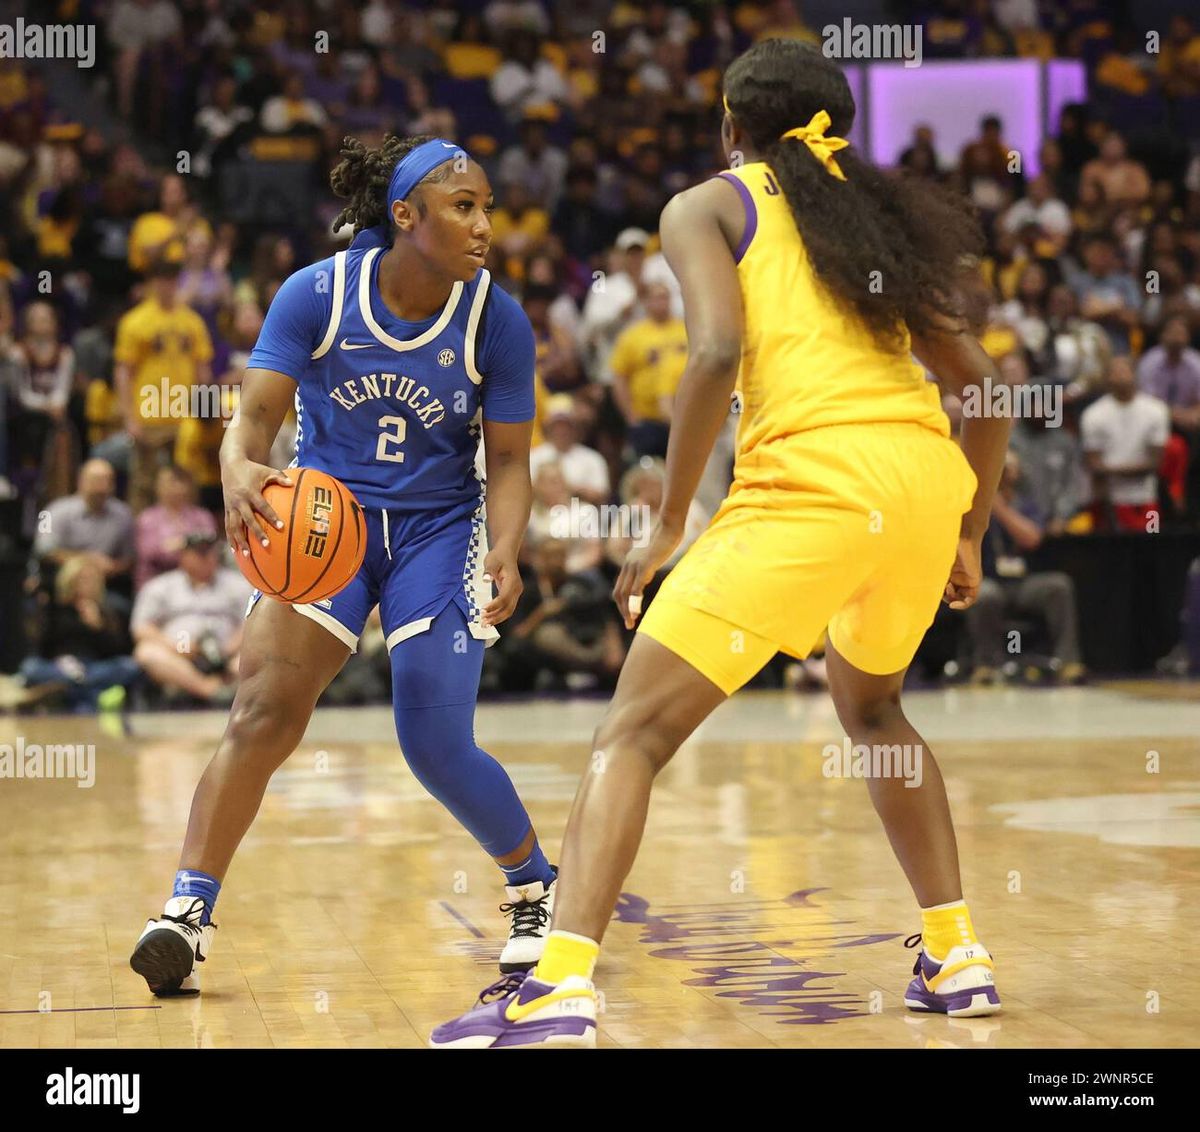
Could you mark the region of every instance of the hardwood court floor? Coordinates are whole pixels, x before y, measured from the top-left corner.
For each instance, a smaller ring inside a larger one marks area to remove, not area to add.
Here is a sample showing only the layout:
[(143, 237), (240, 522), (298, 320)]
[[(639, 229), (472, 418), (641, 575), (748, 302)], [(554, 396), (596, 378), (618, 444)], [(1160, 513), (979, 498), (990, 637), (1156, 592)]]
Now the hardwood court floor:
[[(920, 921), (860, 781), (822, 775), (822, 747), (842, 738), (827, 697), (745, 692), (721, 708), (659, 777), (645, 844), (607, 939), (596, 981), (604, 996), (599, 1042), (609, 1046), (1194, 1046), (1200, 981), (1190, 949), (1200, 930), (1200, 698), (1196, 686), (1136, 684), (1074, 690), (956, 690), (912, 695), (908, 711), (941, 760), (957, 822), (966, 889), (981, 936), (997, 957), (1005, 1014), (972, 1022), (913, 1015), (901, 1003), (914, 955), (901, 945)], [(95, 746), (95, 783), (0, 778), (0, 1047), (416, 1046), (493, 979), (503, 924), (497, 875), (466, 834), (417, 786), (396, 749), (387, 709), (320, 710), (301, 748), (278, 773), (221, 894), (217, 936), (200, 999), (155, 1000), (126, 964), (145, 917), (159, 910), (173, 874), (193, 787), (225, 720), (215, 713), (134, 717), (128, 736), (87, 718), (0, 719), (0, 743), (81, 743)], [(508, 765), (549, 849), (556, 851), (601, 702), (485, 706), (478, 715), (478, 740)]]

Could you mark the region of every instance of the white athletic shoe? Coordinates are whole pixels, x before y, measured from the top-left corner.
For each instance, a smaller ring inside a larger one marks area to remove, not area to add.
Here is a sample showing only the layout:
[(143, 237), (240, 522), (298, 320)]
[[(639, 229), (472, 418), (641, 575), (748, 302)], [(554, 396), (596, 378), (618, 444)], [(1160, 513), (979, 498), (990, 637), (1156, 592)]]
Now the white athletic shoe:
[(182, 896), (169, 899), (160, 918), (148, 920), (130, 959), (130, 967), (145, 978), (151, 992), (160, 997), (198, 994), (200, 990), (198, 967), (207, 958), (217, 926), (213, 923), (200, 925), (205, 902), (196, 896)]
[(510, 902), (501, 905), (500, 910), (511, 919), (508, 939), (499, 959), (499, 970), (505, 974), (530, 970), (540, 959), (549, 932), (553, 910), (556, 880), (547, 887), (540, 882), (518, 886), (504, 886)]

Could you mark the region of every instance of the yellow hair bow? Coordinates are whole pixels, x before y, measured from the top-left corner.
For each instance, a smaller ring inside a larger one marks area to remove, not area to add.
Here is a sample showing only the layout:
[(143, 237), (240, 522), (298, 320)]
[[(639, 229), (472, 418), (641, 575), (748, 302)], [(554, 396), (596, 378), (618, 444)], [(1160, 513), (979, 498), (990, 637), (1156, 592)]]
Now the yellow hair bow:
[(820, 110), (812, 117), (807, 125), (794, 128), (785, 132), (780, 139), (795, 138), (804, 143), (830, 174), (843, 182), (847, 179), (832, 154), (850, 145), (846, 139), (835, 136), (824, 136), (831, 123), (830, 115), (824, 110)]
[[(826, 137), (825, 132), (831, 124), (831, 119), (827, 111), (821, 109), (812, 117), (807, 125), (791, 129), (781, 135), (781, 139), (794, 138), (803, 141), (831, 175), (842, 181), (847, 179), (832, 154), (850, 145), (846, 139), (835, 136)], [(727, 95), (723, 95), (723, 105), (726, 112), (733, 114)]]

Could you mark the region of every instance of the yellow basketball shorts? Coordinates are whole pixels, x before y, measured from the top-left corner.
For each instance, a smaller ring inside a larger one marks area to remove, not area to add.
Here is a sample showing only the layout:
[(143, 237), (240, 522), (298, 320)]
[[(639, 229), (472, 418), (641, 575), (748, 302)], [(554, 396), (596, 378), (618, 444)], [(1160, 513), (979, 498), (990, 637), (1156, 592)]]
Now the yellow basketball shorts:
[(917, 423), (879, 423), (835, 426), (807, 431), (738, 457), (734, 486), (709, 526), (668, 575), (638, 629), (671, 650), (729, 694), (747, 682), (778, 651), (806, 657), (827, 627), (831, 644), (850, 664), (869, 674), (884, 675), (906, 669), (935, 615), (955, 558), (962, 516), (972, 505), (977, 479), (955, 442)]

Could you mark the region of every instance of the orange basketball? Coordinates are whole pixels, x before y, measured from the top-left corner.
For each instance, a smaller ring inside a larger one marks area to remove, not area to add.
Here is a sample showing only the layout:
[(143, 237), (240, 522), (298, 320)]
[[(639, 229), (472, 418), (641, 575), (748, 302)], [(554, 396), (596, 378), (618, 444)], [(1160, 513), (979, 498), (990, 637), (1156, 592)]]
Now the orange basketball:
[(258, 538), (248, 538), (250, 556), (236, 555), (244, 576), (265, 594), (284, 602), (306, 604), (332, 597), (348, 584), (363, 563), (366, 547), (366, 530), (362, 509), (350, 491), (338, 479), (322, 471), (309, 468), (291, 468), (286, 470), (292, 486), (269, 483), (262, 494), (285, 525), (280, 529), (273, 528), (260, 518), (270, 544), (264, 547)]

